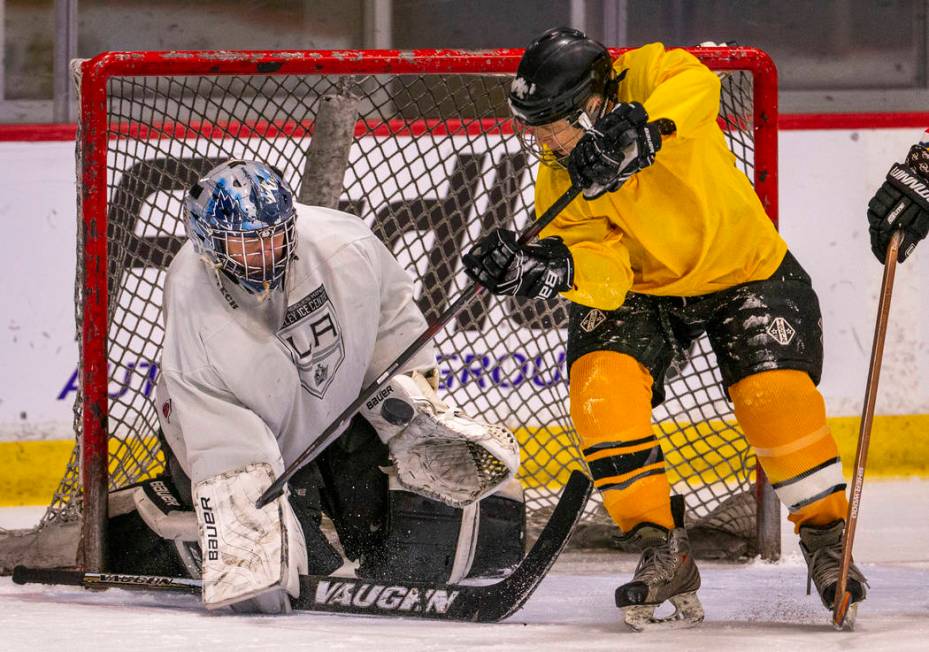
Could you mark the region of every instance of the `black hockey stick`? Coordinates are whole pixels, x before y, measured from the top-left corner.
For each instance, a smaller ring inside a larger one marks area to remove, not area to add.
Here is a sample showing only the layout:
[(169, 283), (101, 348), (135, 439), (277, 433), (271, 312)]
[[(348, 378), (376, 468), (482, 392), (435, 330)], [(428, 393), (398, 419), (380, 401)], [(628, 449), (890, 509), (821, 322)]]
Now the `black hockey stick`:
[[(562, 551), (583, 511), (592, 489), (592, 482), (581, 471), (573, 471), (551, 516), (529, 553), (509, 576), (493, 584), (481, 586), (411, 582), (376, 582), (356, 578), (325, 576), (301, 576), (301, 597), (293, 601), (293, 609), (345, 614), (411, 617), (440, 620), (476, 622), (497, 622), (510, 616), (525, 604)], [(33, 583), (82, 586), (89, 589), (116, 588), (177, 592), (199, 594), (201, 590), (201, 581), (191, 579), (115, 573), (85, 573), (73, 570), (37, 569), (18, 566), (13, 570), (13, 581), (18, 584)]]
[[(283, 493), (283, 488), (289, 480), (303, 465), (317, 456), (335, 439), (348, 424), (357, 411), (425, 345), (476, 296), (486, 289), (479, 284), (472, 282), (446, 310), (373, 381), (362, 389), (358, 397), (344, 409), (313, 443), (304, 450), (262, 494), (256, 502), (257, 508), (262, 508)], [(539, 218), (530, 224), (520, 233), (518, 244), (524, 245), (534, 238), (582, 192), (582, 188), (572, 184)], [(676, 126), (670, 119), (660, 118), (653, 123), (664, 136), (676, 132)]]

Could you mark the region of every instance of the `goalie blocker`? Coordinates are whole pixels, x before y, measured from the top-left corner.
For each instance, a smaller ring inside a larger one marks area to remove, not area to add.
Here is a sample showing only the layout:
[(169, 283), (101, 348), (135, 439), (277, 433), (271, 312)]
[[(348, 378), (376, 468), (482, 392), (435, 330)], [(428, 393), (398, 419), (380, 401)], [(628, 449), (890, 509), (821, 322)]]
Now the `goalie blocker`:
[[(236, 610), (276, 612), (289, 609), (279, 589), (292, 586), (293, 568), (314, 575), (329, 575), (341, 566), (344, 558), (358, 562), (357, 576), (364, 579), (424, 582), (457, 582), (464, 578), (498, 576), (515, 567), (523, 556), (526, 511), (519, 482), (510, 478), (495, 493), (461, 509), (403, 489), (396, 473), (381, 470), (389, 467), (390, 452), (368, 420), (357, 415), (348, 430), (313, 462), (302, 468), (290, 481), (286, 499), (276, 500), (254, 514), (244, 515), (250, 526), (265, 523), (250, 533), (236, 527), (224, 537), (243, 537), (254, 551), (261, 547), (259, 576), (265, 579), (240, 592), (209, 594), (209, 581), (205, 582), (204, 601), (209, 608), (240, 602)], [(221, 519), (246, 505), (253, 510), (256, 495), (270, 484), (270, 475), (258, 468), (246, 468), (215, 485), (191, 490), (190, 483), (165, 444), (170, 474), (116, 492), (110, 495), (109, 539), (112, 543), (107, 567), (112, 572), (203, 578), (202, 542), (220, 547), (232, 541), (206, 537), (210, 520)], [(331, 544), (321, 529), (322, 513), (332, 519), (344, 556)], [(200, 507), (202, 532), (198, 538), (197, 518), (190, 498), (209, 498), (209, 515)], [(306, 567), (299, 559), (285, 558), (285, 552), (305, 544)], [(275, 510), (282, 516), (277, 525), (262, 519), (265, 510)], [(226, 578), (230, 569), (223, 567), (215, 571)], [(269, 539), (277, 543), (263, 547)]]

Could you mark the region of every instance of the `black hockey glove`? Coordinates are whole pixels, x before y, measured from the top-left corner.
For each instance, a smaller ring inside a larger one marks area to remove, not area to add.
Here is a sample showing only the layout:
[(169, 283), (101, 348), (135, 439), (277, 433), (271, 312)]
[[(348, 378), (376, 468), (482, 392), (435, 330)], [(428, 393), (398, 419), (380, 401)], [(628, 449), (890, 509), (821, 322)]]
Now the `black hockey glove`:
[(898, 262), (903, 262), (912, 252), (918, 242), (926, 237), (929, 232), (929, 151), (920, 144), (912, 146), (904, 164), (894, 164), (888, 173), (885, 181), (870, 201), (867, 211), (872, 251), (881, 263), (885, 263), (887, 247), (895, 230), (903, 230), (903, 238), (899, 247)]
[(463, 258), (465, 270), (469, 277), (495, 294), (514, 295), (530, 298), (550, 298), (559, 292), (565, 291), (573, 287), (573, 259), (569, 250), (559, 237), (551, 237), (521, 246), (517, 244), (517, 233), (504, 229), (496, 229), (478, 242)]
[(584, 196), (590, 200), (608, 191), (615, 191), (633, 175), (654, 162), (655, 155), (661, 146), (661, 135), (657, 126), (648, 123), (648, 115), (641, 103), (619, 103), (613, 111), (602, 118), (579, 141), (569, 157), (567, 167), (573, 183), (585, 189)]

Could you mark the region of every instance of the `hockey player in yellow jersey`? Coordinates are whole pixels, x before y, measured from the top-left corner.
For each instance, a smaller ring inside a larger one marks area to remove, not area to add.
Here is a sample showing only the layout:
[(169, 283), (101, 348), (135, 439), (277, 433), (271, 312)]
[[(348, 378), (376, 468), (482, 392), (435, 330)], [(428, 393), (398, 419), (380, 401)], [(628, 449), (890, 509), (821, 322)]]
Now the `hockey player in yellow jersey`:
[[(627, 540), (643, 554), (632, 580), (616, 589), (616, 602), (632, 628), (691, 625), (704, 618), (697, 594), (701, 582), (683, 526), (683, 505), (679, 496), (671, 499), (662, 450), (651, 428), (651, 409), (664, 401), (664, 377), (674, 356), (705, 331), (716, 355), (724, 385), (738, 421), (797, 530), (812, 579), (825, 606), (831, 608), (836, 587), (847, 498), (837, 447), (826, 423), (824, 400), (816, 387), (822, 369), (822, 327), (818, 301), (809, 278), (769, 220), (748, 179), (737, 168), (717, 121), (721, 80), (689, 53), (654, 43), (627, 52), (613, 61), (605, 47), (573, 29), (559, 28), (546, 32), (526, 48), (508, 98), (525, 149), (540, 158), (534, 204), (538, 216), (573, 184), (585, 189), (542, 233), (538, 241), (520, 247), (513, 232), (501, 228), (484, 236), (463, 258), (471, 278), (496, 293), (546, 299), (557, 292), (572, 302), (567, 341), (572, 418), (588, 465), (605, 506)], [(865, 579), (854, 566), (848, 586), (855, 602), (865, 598)], [(653, 617), (657, 606), (669, 599), (677, 610), (671, 621)]]

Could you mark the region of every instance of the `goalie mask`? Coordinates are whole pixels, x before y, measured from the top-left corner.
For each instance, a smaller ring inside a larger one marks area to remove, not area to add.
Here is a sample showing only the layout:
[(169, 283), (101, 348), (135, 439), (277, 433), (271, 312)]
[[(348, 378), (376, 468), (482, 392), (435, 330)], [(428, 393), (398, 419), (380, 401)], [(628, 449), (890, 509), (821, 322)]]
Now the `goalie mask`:
[(582, 124), (581, 117), (586, 111), (588, 101), (595, 95), (605, 98), (596, 114), (586, 116), (591, 126), (606, 112), (608, 104), (615, 98), (621, 76), (613, 72), (612, 59), (606, 47), (577, 30), (569, 28), (555, 28), (544, 33), (527, 47), (520, 62), (508, 96), (508, 101), (513, 117), (514, 128), (525, 152), (547, 164), (558, 166), (566, 156), (567, 151), (557, 151), (550, 143), (558, 140), (557, 134), (550, 134), (548, 138), (540, 138), (540, 132), (557, 123), (574, 132), (589, 125)]
[(293, 202), (293, 193), (275, 170), (257, 161), (231, 160), (211, 170), (190, 189), (185, 200), (185, 226), (197, 252), (248, 292), (262, 294), (280, 286), (294, 252), (296, 214)]

